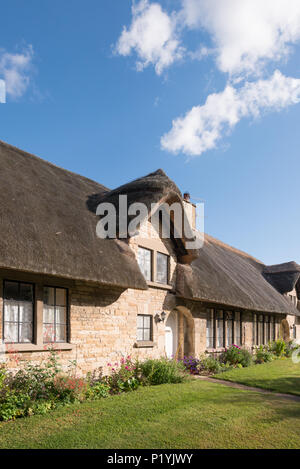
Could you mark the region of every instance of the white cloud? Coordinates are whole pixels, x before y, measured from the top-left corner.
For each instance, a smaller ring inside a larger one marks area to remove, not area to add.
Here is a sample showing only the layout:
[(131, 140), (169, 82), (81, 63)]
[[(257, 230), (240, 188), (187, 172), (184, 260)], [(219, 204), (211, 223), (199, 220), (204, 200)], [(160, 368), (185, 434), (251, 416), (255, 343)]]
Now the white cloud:
[(32, 63), (33, 54), (33, 50), (31, 46), (30, 46), (21, 53), (15, 53), (15, 54), (0, 50), (0, 76), (4, 79), (6, 86), (6, 94), (11, 96), (13, 98), (18, 98), (22, 96), (25, 92), (29, 84), (30, 80), (30, 74)]
[(164, 69), (182, 58), (184, 50), (180, 45), (176, 32), (176, 20), (174, 16), (170, 16), (164, 11), (159, 3), (149, 3), (148, 0), (142, 0), (137, 4), (133, 3), (132, 12), (132, 23), (128, 30), (125, 26), (116, 46), (116, 52), (121, 55), (126, 56), (130, 55), (134, 50), (138, 57), (137, 66), (137, 70), (141, 71), (146, 67), (151, 64), (155, 67), (156, 74), (160, 75)]
[(209, 95), (204, 105), (194, 107), (184, 116), (173, 121), (172, 129), (160, 139), (162, 148), (173, 153), (182, 152), (189, 155), (198, 156), (208, 150), (215, 148), (222, 135), (233, 129), (243, 117), (257, 117), (263, 112), (270, 110), (279, 110), (296, 103), (300, 102), (300, 79), (286, 77), (277, 70), (270, 79), (253, 82), (248, 82), (239, 90), (229, 85), (222, 92)]
[(6, 102), (6, 96), (5, 81), (1, 79), (0, 80), (0, 103), (2, 103), (2, 104)]
[(221, 71), (234, 75), (257, 73), (262, 70), (268, 60), (277, 61), (287, 56), (289, 52), (289, 45), (295, 43), (300, 40), (300, 0), (182, 0), (181, 21), (190, 29), (203, 28), (211, 34), (216, 49), (217, 65)]

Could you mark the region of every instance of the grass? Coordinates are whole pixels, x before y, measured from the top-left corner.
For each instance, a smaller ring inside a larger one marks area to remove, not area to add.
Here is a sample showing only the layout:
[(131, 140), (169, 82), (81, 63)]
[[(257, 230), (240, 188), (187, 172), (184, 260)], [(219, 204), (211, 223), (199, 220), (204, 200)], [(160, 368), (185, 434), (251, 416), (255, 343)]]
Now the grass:
[(264, 389), (281, 393), (292, 394), (300, 396), (300, 364), (294, 364), (291, 359), (279, 359), (272, 362), (253, 366), (241, 369), (234, 369), (215, 376), (213, 377), (216, 378), (231, 381), (250, 386), (263, 388)]
[(112, 397), (95, 402), (87, 402), (60, 409), (43, 416), (35, 416), (11, 422), (0, 423), (0, 448), (63, 448), (152, 449), (235, 448), (300, 448), (300, 404), (295, 402), (269, 395), (227, 387), (223, 385), (195, 379), (182, 384), (141, 388), (137, 391)]

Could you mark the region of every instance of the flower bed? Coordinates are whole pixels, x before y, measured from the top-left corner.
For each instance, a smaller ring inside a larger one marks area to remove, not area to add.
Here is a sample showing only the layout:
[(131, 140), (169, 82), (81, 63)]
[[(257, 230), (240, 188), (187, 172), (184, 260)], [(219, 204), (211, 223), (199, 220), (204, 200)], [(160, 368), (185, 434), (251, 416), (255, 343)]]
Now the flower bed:
[(281, 338), (266, 345), (262, 345), (256, 348), (252, 354), (247, 350), (235, 345), (233, 345), (220, 354), (218, 358), (205, 354), (204, 354), (198, 358), (190, 356), (183, 359), (182, 362), (186, 370), (193, 375), (207, 375), (220, 373), (228, 370), (232, 368), (241, 368), (248, 367), (255, 364), (267, 363), (275, 359), (290, 357), (295, 349), (298, 349), (300, 346), (291, 341), (289, 343), (285, 343)]
[(58, 356), (54, 350), (49, 350), (50, 356), (43, 365), (33, 365), (29, 363), (15, 374), (6, 369), (4, 365), (0, 369), (0, 420), (10, 420), (35, 414), (44, 414), (57, 407), (85, 401), (109, 397), (111, 395), (135, 390), (141, 385), (151, 385), (167, 383), (178, 383), (183, 381), (186, 375), (183, 365), (174, 360), (161, 359), (157, 360), (148, 360), (141, 363), (133, 361), (130, 356), (121, 359), (120, 363), (108, 364), (111, 371), (109, 375), (103, 376), (101, 369), (96, 370), (85, 378), (77, 378), (74, 372), (74, 362), (72, 362), (68, 372), (63, 372)]

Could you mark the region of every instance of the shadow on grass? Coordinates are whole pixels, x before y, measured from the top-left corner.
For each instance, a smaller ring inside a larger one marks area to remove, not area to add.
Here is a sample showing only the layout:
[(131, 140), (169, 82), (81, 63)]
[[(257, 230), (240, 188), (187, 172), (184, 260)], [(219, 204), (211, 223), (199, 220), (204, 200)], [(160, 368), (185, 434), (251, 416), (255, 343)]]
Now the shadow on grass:
[[(261, 388), (265, 390), (271, 391), (284, 394), (289, 394), (297, 396), (300, 396), (300, 377), (289, 376), (282, 378), (276, 378), (272, 379), (268, 378), (261, 379), (257, 378), (243, 379), (236, 378), (233, 376), (229, 378), (231, 379), (225, 378), (226, 381), (241, 384), (247, 386)], [(219, 378), (222, 379), (222, 376)]]

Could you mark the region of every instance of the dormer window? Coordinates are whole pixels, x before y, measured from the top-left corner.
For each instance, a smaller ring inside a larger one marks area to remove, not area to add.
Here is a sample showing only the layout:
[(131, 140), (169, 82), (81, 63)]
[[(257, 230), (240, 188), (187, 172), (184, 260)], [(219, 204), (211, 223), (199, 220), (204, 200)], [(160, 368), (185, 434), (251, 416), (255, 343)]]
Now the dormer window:
[(152, 279), (152, 251), (148, 249), (140, 247), (138, 249), (138, 257), (137, 255), (138, 264), (140, 268), (142, 273), (147, 281), (151, 281)]
[(156, 279), (157, 283), (168, 284), (169, 270), (169, 256), (159, 252), (157, 252)]

